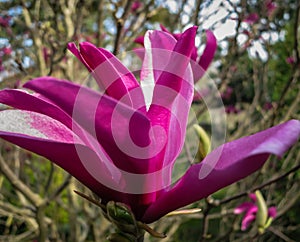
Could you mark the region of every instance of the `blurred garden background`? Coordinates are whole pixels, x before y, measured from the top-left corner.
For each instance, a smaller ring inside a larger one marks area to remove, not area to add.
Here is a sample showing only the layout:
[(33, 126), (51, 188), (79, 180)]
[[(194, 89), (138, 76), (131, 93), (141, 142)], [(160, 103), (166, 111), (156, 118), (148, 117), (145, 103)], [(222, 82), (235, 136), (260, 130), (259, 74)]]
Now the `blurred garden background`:
[[(0, 88), (17, 88), (30, 79), (41, 76), (53, 76), (84, 84), (89, 74), (86, 69), (66, 48), (68, 43), (87, 41), (104, 48), (119, 56), (141, 46), (134, 40), (150, 29), (161, 29), (161, 24), (172, 33), (179, 33), (193, 25), (199, 26), (196, 43), (200, 55), (206, 45), (205, 30), (211, 30), (217, 38), (218, 49), (206, 75), (199, 81), (197, 85), (209, 78), (216, 84), (221, 95), (227, 115), (226, 128), (226, 141), (230, 141), (262, 130), (290, 119), (300, 119), (300, 83), (300, 4), (298, 0), (184, 0), (176, 1), (147, 0), (141, 1), (125, 0), (0, 0)], [(211, 196), (188, 207), (202, 209), (192, 214), (166, 216), (150, 226), (158, 231), (166, 233), (167, 237), (161, 241), (300, 241), (300, 156), (298, 143), (281, 158), (272, 156), (262, 169), (243, 180), (219, 191)], [(0, 139), (0, 241), (36, 241), (44, 236), (45, 241), (68, 241), (72, 242), (91, 241), (102, 242), (114, 229), (101, 213), (101, 209), (74, 193), (75, 189), (89, 195), (88, 190), (64, 171), (47, 160)], [(275, 206), (278, 211), (270, 226), (260, 233), (254, 222), (245, 230), (241, 229), (242, 215), (234, 213), (234, 209), (243, 202), (250, 201), (249, 195), (257, 189), (261, 190), (268, 207)], [(206, 105), (198, 97), (193, 104), (193, 109), (197, 115), (198, 123), (210, 134), (210, 125)], [(192, 140), (187, 139), (186, 144), (179, 159), (188, 162), (192, 159), (189, 148), (194, 145)], [(147, 234), (145, 241), (159, 241)], [(0, 109), (7, 109), (2, 104)]]

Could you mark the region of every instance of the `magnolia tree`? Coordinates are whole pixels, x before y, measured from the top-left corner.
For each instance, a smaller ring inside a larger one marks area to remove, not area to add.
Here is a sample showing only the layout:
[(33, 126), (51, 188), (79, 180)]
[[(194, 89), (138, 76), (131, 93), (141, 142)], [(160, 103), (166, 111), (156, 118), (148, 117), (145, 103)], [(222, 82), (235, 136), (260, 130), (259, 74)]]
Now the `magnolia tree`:
[(286, 0), (282, 1), (86, 1), (5, 1), (1, 2), (0, 76), (1, 80), (0, 101), (1, 105), (0, 120), (1, 151), (0, 162), (0, 240), (9, 241), (244, 241), (252, 240), (293, 241), (299, 237), (298, 201), (300, 194), (298, 141), (300, 134), (299, 109), (299, 40), (300, 6), (298, 1)]

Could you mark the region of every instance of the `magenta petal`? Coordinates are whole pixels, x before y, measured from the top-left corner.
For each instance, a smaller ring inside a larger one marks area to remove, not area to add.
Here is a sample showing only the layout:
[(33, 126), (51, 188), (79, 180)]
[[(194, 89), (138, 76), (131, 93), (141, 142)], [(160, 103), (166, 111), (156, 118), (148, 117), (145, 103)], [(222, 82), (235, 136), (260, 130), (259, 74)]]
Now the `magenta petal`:
[(122, 178), (119, 174), (121, 172), (112, 170), (106, 160), (109, 159), (104, 153), (101, 157), (106, 159), (104, 160), (99, 158), (99, 150), (96, 152), (84, 145), (81, 139), (69, 129), (60, 122), (45, 115), (29, 111), (13, 110), (5, 110), (0, 112), (0, 137), (21, 147), (43, 156), (49, 159), (64, 169), (86, 185), (99, 195), (104, 196), (104, 198), (117, 198), (121, 201), (125, 201), (128, 196), (119, 197), (120, 192), (113, 191), (103, 186), (112, 187), (119, 187), (124, 186)]
[(253, 206), (252, 206), (247, 210), (245, 215), (244, 216), (242, 220), (241, 230), (243, 230), (243, 231), (247, 229), (250, 225), (256, 218), (256, 214), (258, 210), (258, 208), (254, 203)]
[(269, 208), (268, 211), (268, 216), (274, 218), (275, 218), (277, 214), (277, 210), (275, 206), (273, 206)]
[[(28, 150), (38, 154), (47, 158), (65, 170), (102, 198), (107, 199), (106, 201), (110, 200), (127, 202), (126, 199), (126, 194), (123, 194), (116, 191), (111, 190), (100, 183), (87, 171), (81, 159), (83, 156), (89, 158), (88, 162), (99, 162), (98, 158), (94, 152), (85, 146), (78, 144), (67, 143), (51, 140), (37, 138), (24, 135), (0, 131), (0, 137), (10, 142)], [(107, 174), (99, 169), (99, 176), (104, 176)], [(80, 150), (80, 156), (78, 156), (78, 150)], [(102, 179), (108, 179), (107, 177)]]
[(256, 214), (258, 210), (258, 206), (256, 204), (252, 204), (254, 205), (252, 206), (246, 211), (245, 216), (245, 217), (251, 215), (255, 215)]
[[(93, 71), (93, 75), (102, 90), (103, 91), (110, 96), (127, 104), (133, 105), (132, 100), (135, 100), (135, 105), (139, 106), (143, 106), (144, 102), (142, 92), (140, 87), (137, 81), (132, 73), (112, 54), (104, 49), (97, 47), (88, 42), (81, 42), (80, 45), (80, 52), (76, 47), (73, 42), (68, 45), (69, 50), (79, 59), (83, 62), (90, 71)], [(134, 89), (137, 89), (132, 92), (130, 92)]]
[(102, 48), (98, 48), (98, 51), (105, 57), (105, 61), (94, 69), (96, 79), (99, 78), (102, 80), (101, 82), (104, 87), (105, 92), (110, 96), (125, 103), (126, 104), (130, 105), (134, 108), (138, 109), (142, 109), (145, 105), (144, 98), (141, 87), (132, 73), (112, 54), (108, 51)]
[[(71, 83), (70, 81), (57, 79), (52, 77), (40, 77), (32, 80), (24, 84), (23, 87), (33, 90), (42, 95), (48, 99), (63, 110), (69, 115), (72, 116), (73, 108), (75, 102), (79, 91), (82, 87), (76, 84)], [(97, 93), (91, 90), (91, 93)], [(87, 101), (88, 103), (88, 98)]]
[(149, 82), (150, 74), (153, 76), (152, 79), (153, 85), (157, 81), (161, 73), (164, 69), (176, 44), (176, 41), (173, 36), (167, 33), (160, 31), (147, 31), (144, 38), (145, 55), (142, 68), (141, 75), (141, 85), (150, 85), (144, 82)]
[(69, 115), (60, 108), (44, 97), (40, 95), (35, 94), (35, 95), (30, 94), (22, 90), (12, 89), (5, 89), (0, 91), (0, 103), (2, 103), (18, 109), (30, 111), (46, 115), (60, 122), (70, 129), (77, 135), (89, 146), (90, 142), (87, 137), (85, 131), (80, 127), (78, 125)]
[(56, 140), (63, 142), (70, 143), (77, 142), (82, 143), (78, 136), (68, 128), (60, 122), (45, 115), (32, 112), (28, 111), (18, 110), (12, 110), (4, 110), (0, 112), (0, 130), (4, 132), (13, 132), (36, 137), (41, 138)]
[(250, 193), (249, 196), (251, 200), (255, 203), (257, 199), (256, 196), (256, 194), (254, 193)]
[(259, 169), (266, 161), (270, 154), (274, 154), (278, 156), (282, 156), (284, 152), (288, 150), (297, 140), (300, 134), (300, 122), (297, 120), (292, 120), (268, 129), (250, 136), (239, 139), (225, 144), (213, 151), (199, 164), (191, 166), (182, 178), (178, 181), (176, 185), (168, 191), (165, 191), (147, 210), (143, 218), (144, 222), (152, 222), (171, 211), (184, 206), (208, 196), (216, 191), (241, 179), (249, 175)]
[(82, 62), (90, 72), (93, 70), (89, 65), (84, 59), (81, 55), (75, 43), (71, 42), (72, 43), (68, 43), (67, 48)]
[[(163, 148), (160, 144), (166, 140), (160, 140), (163, 136), (157, 133), (153, 135), (151, 128), (149, 119), (140, 112), (129, 107), (120, 102), (105, 95), (101, 95), (87, 88), (81, 87), (70, 82), (48, 77), (35, 79), (23, 85), (41, 94), (53, 102), (68, 114), (80, 125), (92, 135), (104, 148), (111, 158), (120, 169), (131, 172), (140, 173), (146, 173), (153, 172), (160, 168), (151, 166), (152, 157), (154, 158), (158, 151), (156, 150)], [(56, 90), (60, 90), (58, 93)]]
[(139, 36), (133, 41), (138, 44), (144, 45), (144, 36)]
[(167, 28), (161, 24), (160, 25), (161, 30), (167, 33), (171, 34)]
[(252, 222), (256, 219), (256, 215), (250, 214), (246, 216), (244, 216), (244, 218), (242, 220), (241, 230), (244, 231), (249, 227)]
[(251, 202), (245, 202), (241, 204), (234, 209), (234, 214), (240, 214), (247, 211), (253, 207), (254, 206), (256, 205)]
[(0, 103), (2, 103), (15, 108), (39, 113), (44, 114), (52, 118), (61, 122), (69, 128), (72, 129), (72, 121), (71, 117), (58, 107), (36, 96), (30, 94), (24, 91), (15, 89), (5, 89), (0, 91)]
[(176, 41), (170, 34), (160, 31), (148, 31), (145, 35), (144, 44), (145, 50), (144, 48), (143, 63), (141, 73), (141, 86), (143, 90), (144, 95), (147, 108), (149, 108), (152, 101), (153, 95), (153, 90), (156, 82), (159, 78), (162, 72), (165, 68), (168, 61), (175, 45), (176, 45)]
[[(194, 42), (197, 29), (196, 27), (192, 27), (184, 32), (176, 44), (173, 50), (173, 53), (170, 54), (169, 61), (167, 65), (161, 75), (157, 81), (154, 89), (153, 98), (154, 107), (150, 107), (149, 113), (154, 112), (157, 104), (163, 103), (162, 107), (169, 107), (173, 102), (178, 93), (180, 93), (183, 85), (191, 85), (190, 80), (183, 80), (190, 77), (187, 77), (189, 67), (190, 59), (194, 46)], [(168, 92), (163, 92), (161, 86), (165, 87), (171, 90)], [(184, 82), (188, 82), (187, 84)], [(171, 91), (174, 90), (175, 92)]]
[(217, 42), (216, 38), (212, 32), (208, 30), (206, 32), (206, 46), (200, 59), (198, 62), (198, 63), (202, 69), (204, 69), (196, 72), (194, 74), (195, 81), (198, 81), (202, 76), (204, 72), (202, 71), (204, 70), (205, 72), (208, 68), (214, 57), (217, 47)]
[[(144, 63), (149, 60), (150, 66), (154, 66), (154, 73), (157, 69), (163, 71), (155, 84), (153, 94), (152, 101), (147, 115), (151, 121), (152, 126), (156, 125), (161, 127), (164, 129), (167, 136), (167, 145), (165, 148), (165, 153), (160, 162), (158, 163), (160, 167), (164, 166), (164, 167), (168, 166), (174, 162), (182, 147), (185, 134), (187, 119), (192, 99), (193, 89), (193, 81), (191, 69), (189, 68), (190, 56), (193, 50), (194, 44), (194, 40), (196, 32), (196, 28), (190, 28), (183, 34), (177, 43), (174, 38), (168, 34), (163, 32), (151, 32), (146, 36), (145, 43), (146, 53)], [(158, 54), (164, 55), (169, 61), (163, 61), (168, 63), (166, 67), (162, 69), (157, 65), (156, 60), (159, 59), (164, 60)], [(152, 53), (148, 56), (149, 52), (147, 48), (153, 46), (158, 47), (161, 41), (164, 42), (165, 52), (160, 52), (160, 48), (150, 49)], [(143, 64), (143, 73), (147, 67)], [(172, 131), (177, 130), (177, 132)]]

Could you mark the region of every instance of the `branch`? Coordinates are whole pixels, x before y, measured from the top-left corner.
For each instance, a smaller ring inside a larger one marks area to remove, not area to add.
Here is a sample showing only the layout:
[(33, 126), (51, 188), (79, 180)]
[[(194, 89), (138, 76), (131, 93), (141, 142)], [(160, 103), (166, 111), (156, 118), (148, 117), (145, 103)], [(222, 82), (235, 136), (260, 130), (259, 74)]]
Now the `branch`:
[(296, 172), (299, 168), (300, 170), (300, 164), (298, 164), (290, 170), (283, 174), (264, 183), (260, 185), (250, 189), (249, 190), (236, 195), (229, 198), (224, 199), (220, 201), (219, 202), (220, 205), (223, 204), (227, 203), (231, 201), (242, 197), (248, 195), (248, 194), (253, 192), (257, 190), (259, 190), (276, 182), (286, 177), (292, 173)]
[(122, 18), (116, 18), (117, 31), (115, 40), (113, 54), (116, 55), (118, 54), (121, 41), (122, 34), (123, 30), (124, 24), (130, 12), (130, 8), (133, 0), (128, 0), (124, 8), (124, 11), (121, 17)]
[[(39, 70), (41, 75), (46, 75), (46, 65), (43, 54), (42, 49), (42, 41), (39, 35), (39, 30), (38, 26), (35, 26), (39, 20), (40, 19), (36, 19), (36, 23), (33, 23), (31, 17), (29, 10), (27, 9), (25, 1), (22, 1), (22, 11), (24, 18), (25, 22), (24, 20), (26, 26), (31, 33), (32, 35), (33, 41), (36, 47), (36, 53), (37, 61), (39, 66)], [(38, 12), (37, 9), (39, 6), (38, 1), (37, 3), (35, 12), (37, 13)], [(38, 18), (40, 16), (35, 16), (35, 18)]]
[(299, 66), (300, 62), (299, 48), (298, 37), (298, 30), (300, 23), (300, 4), (298, 1), (296, 12), (296, 17), (295, 22), (293, 28), (294, 26), (294, 48), (296, 57), (296, 61), (295, 65), (298, 66)]
[(29, 187), (28, 187), (16, 176), (5, 162), (1, 154), (0, 157), (0, 169), (2, 172), (15, 188), (20, 192), (36, 207), (37, 207), (43, 204), (44, 203), (44, 199), (43, 199), (37, 194), (31, 191)]
[(201, 5), (203, 0), (198, 0), (196, 4), (196, 6), (193, 17), (192, 18), (192, 22), (195, 23), (193, 24), (197, 26), (199, 25), (198, 20), (200, 9)]
[(103, 14), (104, 0), (100, 0), (98, 5), (97, 22), (98, 31), (97, 32), (97, 45), (99, 48), (102, 44), (102, 40), (103, 24), (102, 25), (103, 21)]

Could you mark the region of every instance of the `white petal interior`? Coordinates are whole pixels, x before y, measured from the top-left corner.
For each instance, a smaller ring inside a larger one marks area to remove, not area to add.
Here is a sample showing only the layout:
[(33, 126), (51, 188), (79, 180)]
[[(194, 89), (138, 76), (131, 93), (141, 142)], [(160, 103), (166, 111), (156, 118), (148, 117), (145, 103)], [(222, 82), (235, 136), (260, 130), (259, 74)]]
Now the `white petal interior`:
[(152, 53), (152, 49), (151, 44), (150, 37), (149, 35), (153, 32), (151, 31), (147, 31), (144, 38), (145, 55), (143, 63), (142, 75), (141, 86), (144, 96), (147, 110), (148, 110), (152, 102), (153, 92), (155, 84), (153, 68), (152, 60), (153, 61)]
[(2, 131), (9, 132), (26, 135), (34, 137), (55, 140), (63, 142), (71, 142), (69, 143), (80, 140), (74, 133), (63, 124), (56, 120), (45, 115), (33, 112), (21, 110), (5, 110), (0, 112), (0, 130)]
[(34, 128), (30, 125), (30, 117), (29, 112), (18, 110), (6, 110), (0, 112), (0, 130), (8, 132), (19, 133), (31, 136), (42, 138), (47, 138), (45, 134)]

